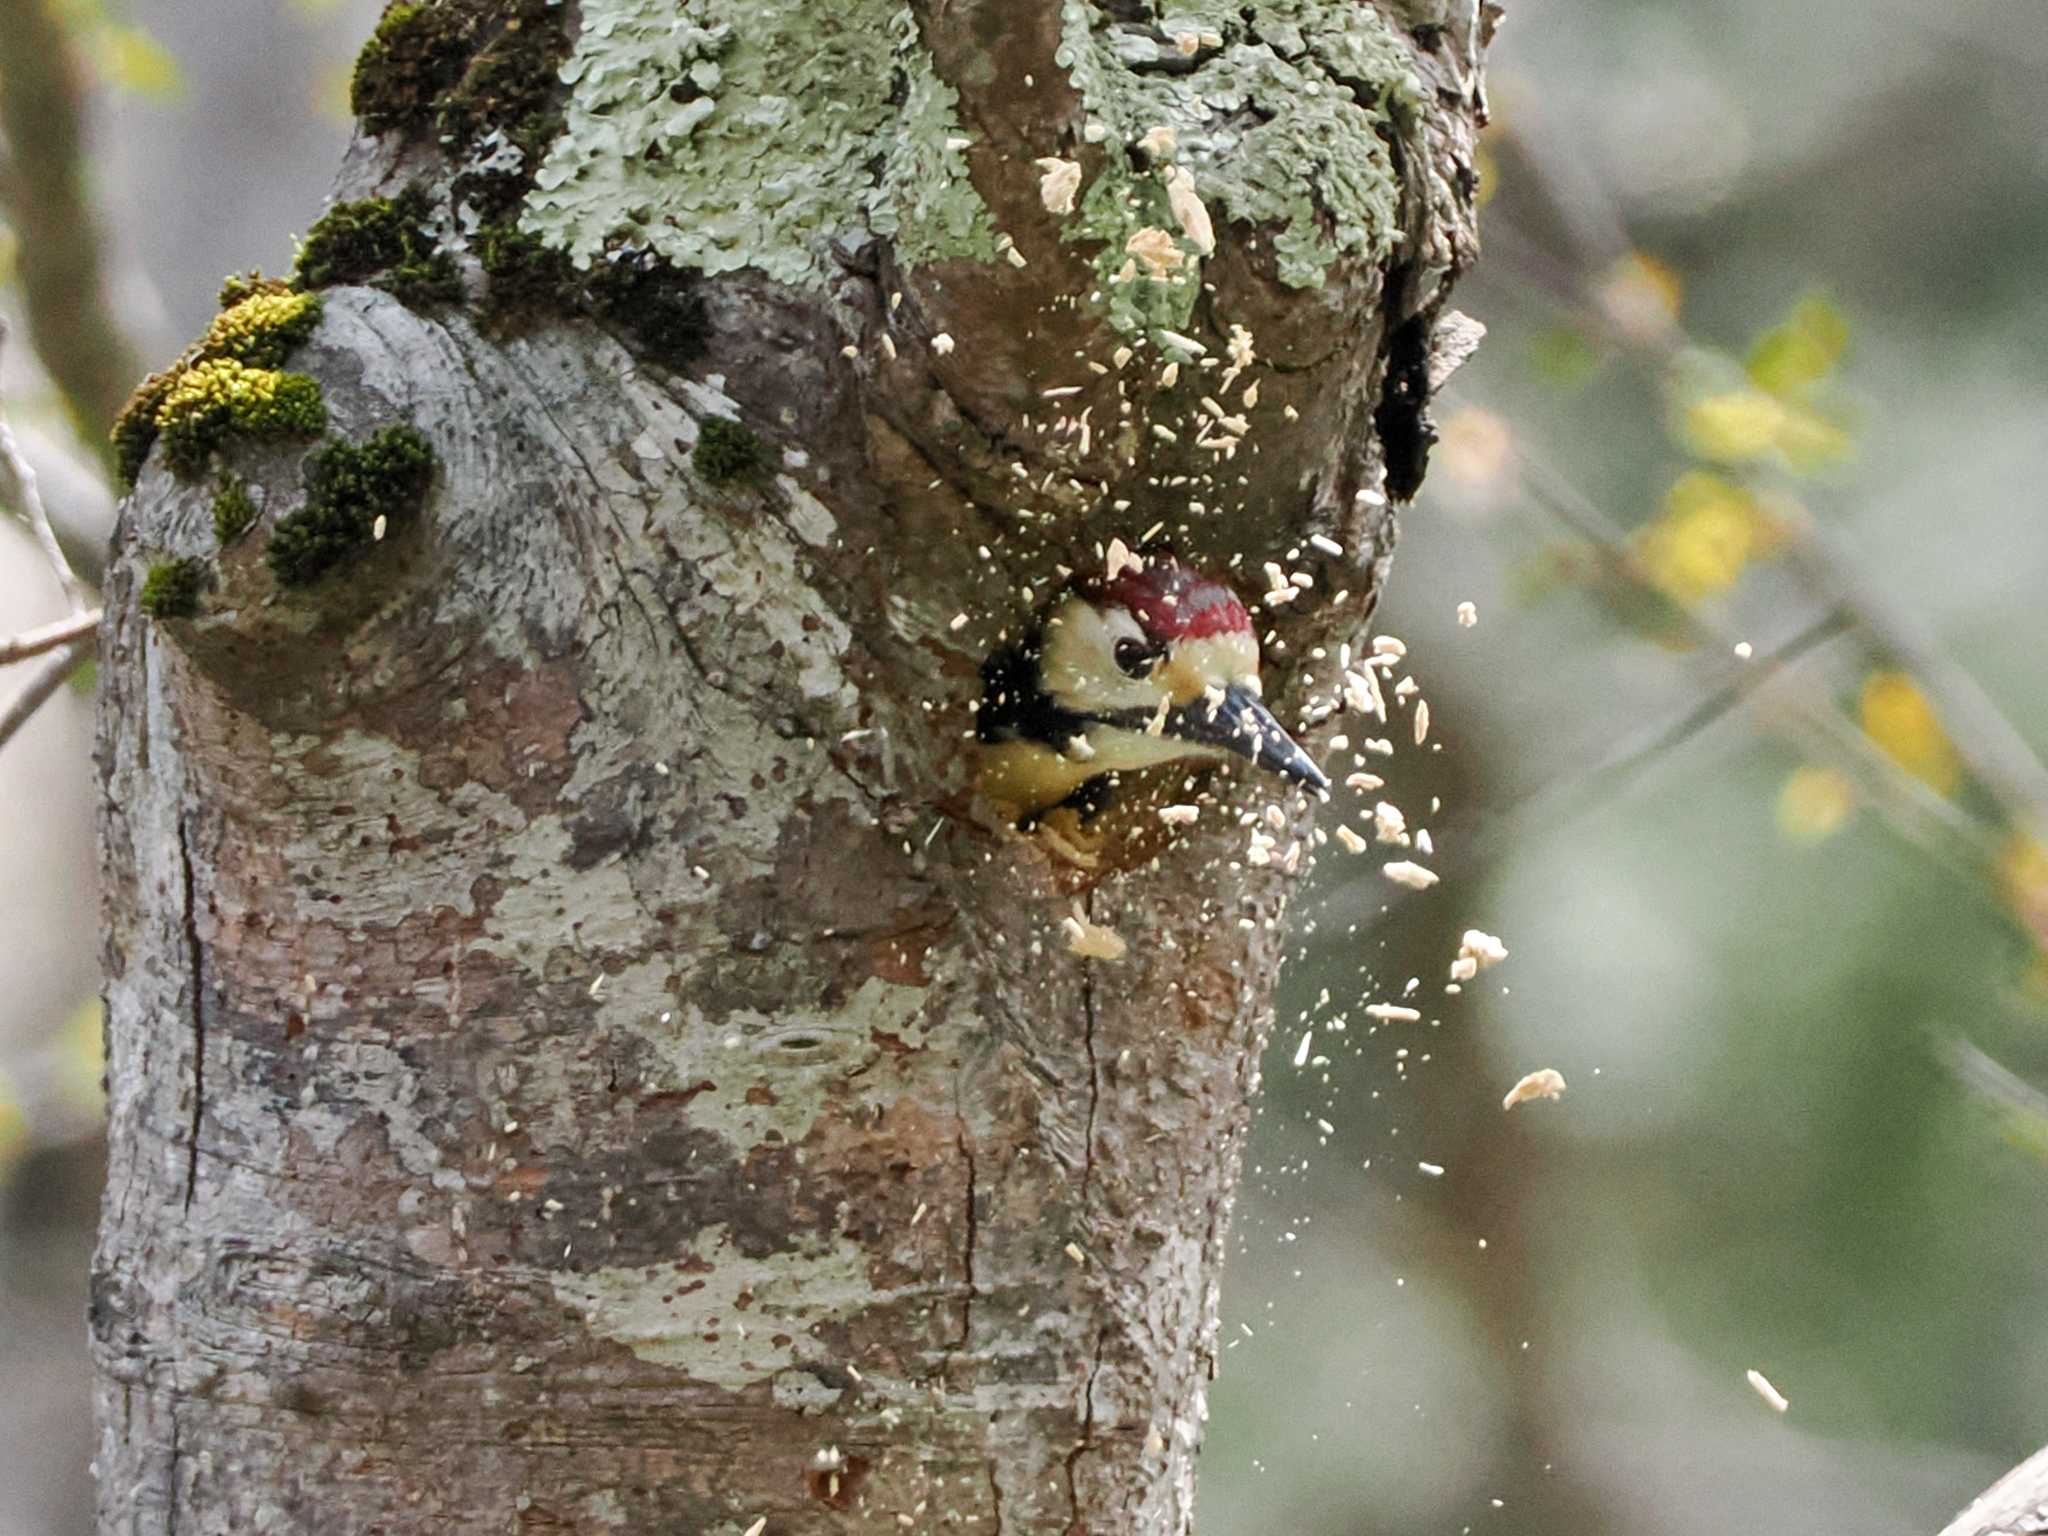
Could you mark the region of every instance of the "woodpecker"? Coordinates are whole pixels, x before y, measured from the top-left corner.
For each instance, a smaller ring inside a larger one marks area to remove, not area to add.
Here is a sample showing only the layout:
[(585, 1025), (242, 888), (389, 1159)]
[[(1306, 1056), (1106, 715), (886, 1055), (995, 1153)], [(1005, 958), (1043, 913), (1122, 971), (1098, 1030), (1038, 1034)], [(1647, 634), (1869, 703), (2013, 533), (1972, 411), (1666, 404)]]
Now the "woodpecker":
[(1245, 605), (1228, 586), (1163, 553), (1069, 587), (1021, 644), (997, 651), (985, 661), (978, 733), (985, 750), (981, 787), (1025, 826), (1059, 807), (1087, 822), (1106, 804), (1119, 773), (1171, 761), (1244, 758), (1318, 792), (1330, 781), (1260, 701), (1258, 640)]

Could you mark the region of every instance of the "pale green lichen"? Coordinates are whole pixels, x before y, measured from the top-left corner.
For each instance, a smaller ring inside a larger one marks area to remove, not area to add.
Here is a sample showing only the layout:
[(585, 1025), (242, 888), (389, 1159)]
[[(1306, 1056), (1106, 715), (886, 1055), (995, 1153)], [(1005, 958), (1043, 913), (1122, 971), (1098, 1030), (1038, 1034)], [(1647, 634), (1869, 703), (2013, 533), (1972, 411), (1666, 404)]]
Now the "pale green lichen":
[(952, 87), (938, 78), (902, 0), (847, 0), (825, 7), (803, 0), (699, 0), (680, 22), (670, 0), (584, 0), (576, 51), (560, 73), (571, 90), (563, 132), (536, 174), (520, 225), (585, 266), (619, 242), (648, 249), (674, 264), (714, 273), (753, 267), (792, 287), (821, 287), (832, 237), (865, 229), (891, 236), (905, 264), (960, 258), (993, 261), (1001, 252), (991, 217), (968, 178)]
[[(1191, 56), (1157, 40), (1153, 28), (1121, 25), (1089, 0), (1064, 0), (1059, 58), (1082, 98), (1092, 133), (1110, 152), (1063, 232), (1068, 240), (1101, 243), (1095, 266), (1113, 323), (1127, 332), (1184, 323), (1199, 288), (1199, 253), (1172, 213), (1158, 164), (1168, 160), (1191, 171), (1196, 193), (1217, 218), (1258, 225), (1270, 243), (1280, 280), (1297, 287), (1320, 287), (1331, 264), (1342, 257), (1382, 257), (1397, 242), (1398, 177), (1384, 133), (1416, 109), (1420, 92), (1406, 47), (1375, 10), (1351, 0), (1179, 0), (1158, 20), (1157, 32), (1192, 38)], [(1142, 262), (1126, 269), (1128, 240), (1147, 227), (1173, 233), (1186, 260), (1180, 271), (1151, 277)], [(1169, 129), (1173, 144), (1154, 161), (1133, 152), (1149, 133)]]

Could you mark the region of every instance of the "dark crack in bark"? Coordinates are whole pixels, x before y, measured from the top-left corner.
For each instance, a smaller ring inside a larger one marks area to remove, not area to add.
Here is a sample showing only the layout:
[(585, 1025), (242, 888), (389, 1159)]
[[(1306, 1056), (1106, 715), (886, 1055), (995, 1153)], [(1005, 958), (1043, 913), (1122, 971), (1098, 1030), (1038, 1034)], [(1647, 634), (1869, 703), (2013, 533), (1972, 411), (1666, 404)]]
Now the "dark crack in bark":
[[(1085, 1020), (1084, 1044), (1089, 1073), (1089, 1092), (1084, 1143), (1084, 1165), (1080, 1193), (1084, 1219), (1094, 1170), (1096, 1124), (1100, 1093), (1100, 1075), (1096, 1052), (1097, 1017), (1094, 997), (1096, 972), (1095, 962), (1083, 963), (1081, 990)], [(1087, 911), (1090, 921), (1094, 920), (1093, 892), (1087, 896)]]
[(180, 1502), (178, 1488), (178, 1471), (181, 1455), (181, 1431), (174, 1397), (169, 1405), (170, 1430), (168, 1440), (167, 1485), (166, 1496), (166, 1536), (177, 1536), (180, 1512)]
[(975, 1272), (977, 1228), (977, 1179), (975, 1158), (963, 1126), (958, 1138), (958, 1145), (966, 1167), (966, 1192), (963, 1245), (964, 1289), (961, 1302), (960, 1333), (955, 1349), (967, 1349), (971, 1343), (972, 1308), (978, 1293)]
[(1093, 1393), (1101, 1368), (1109, 1332), (1106, 1328), (1097, 1331), (1093, 1358), (1084, 1384), (1082, 1423), (1079, 1438), (1065, 1459), (1064, 1467), (1070, 1508), (1067, 1536), (1088, 1536), (1078, 1489), (1077, 1470), (1079, 1460), (1093, 1448), (1094, 1412)]
[(182, 1208), (191, 1210), (197, 1185), (200, 1153), (199, 1142), (205, 1108), (205, 1061), (207, 1045), (203, 967), (204, 953), (197, 926), (196, 883), (190, 848), (190, 832), (187, 820), (181, 817), (177, 825), (182, 878), (182, 926), (190, 981), (193, 1036), (192, 1104), (188, 1130), (187, 1166)]

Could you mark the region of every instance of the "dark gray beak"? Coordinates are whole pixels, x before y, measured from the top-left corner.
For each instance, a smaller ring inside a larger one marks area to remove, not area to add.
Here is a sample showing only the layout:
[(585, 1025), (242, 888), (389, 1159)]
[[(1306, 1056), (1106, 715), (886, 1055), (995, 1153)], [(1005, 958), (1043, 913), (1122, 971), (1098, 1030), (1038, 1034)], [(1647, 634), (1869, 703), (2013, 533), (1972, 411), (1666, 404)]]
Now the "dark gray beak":
[(1290, 736), (1254, 693), (1238, 684), (1227, 687), (1220, 702), (1204, 698), (1169, 714), (1163, 727), (1166, 735), (1219, 747), (1316, 791), (1329, 789), (1330, 780)]

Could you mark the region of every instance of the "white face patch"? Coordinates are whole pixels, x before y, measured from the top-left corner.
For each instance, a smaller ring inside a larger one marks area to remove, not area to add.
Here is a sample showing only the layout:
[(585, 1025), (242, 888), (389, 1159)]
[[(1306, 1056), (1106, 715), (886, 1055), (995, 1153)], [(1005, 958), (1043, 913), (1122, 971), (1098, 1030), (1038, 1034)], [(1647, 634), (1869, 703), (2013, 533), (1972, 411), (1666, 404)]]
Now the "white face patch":
[(1165, 691), (1153, 676), (1130, 678), (1114, 660), (1118, 640), (1146, 641), (1142, 629), (1128, 612), (1120, 608), (1101, 609), (1075, 595), (1062, 603), (1047, 623), (1040, 665), (1042, 687), (1058, 704), (1081, 713), (1100, 714), (1131, 710), (1153, 711)]
[(1118, 665), (1115, 652), (1120, 640), (1150, 644), (1136, 618), (1120, 607), (1099, 608), (1077, 595), (1064, 601), (1047, 622), (1040, 665), (1042, 687), (1060, 705), (1081, 713), (1155, 712), (1164, 698), (1172, 708), (1188, 704), (1212, 689), (1238, 684), (1256, 685), (1259, 663), (1256, 637), (1246, 629), (1179, 641), (1145, 676), (1133, 678)]

